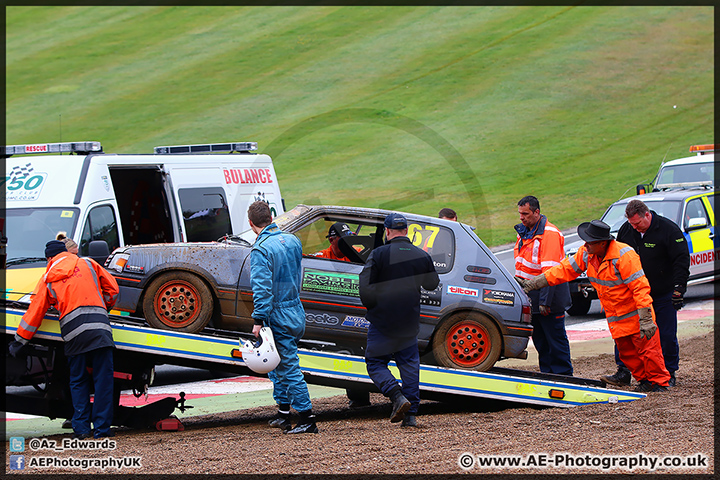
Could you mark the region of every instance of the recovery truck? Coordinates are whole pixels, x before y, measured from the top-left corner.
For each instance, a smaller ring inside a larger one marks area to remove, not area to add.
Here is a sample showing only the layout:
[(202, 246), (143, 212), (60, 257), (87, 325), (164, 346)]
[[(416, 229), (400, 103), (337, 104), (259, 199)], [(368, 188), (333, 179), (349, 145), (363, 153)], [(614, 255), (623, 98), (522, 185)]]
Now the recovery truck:
[[(233, 331), (206, 329), (199, 333), (174, 332), (148, 327), (142, 318), (111, 315), (111, 325), (116, 346), (115, 359), (115, 391), (116, 407), (114, 425), (141, 428), (152, 427), (172, 414), (176, 408), (185, 410), (184, 398), (168, 397), (143, 407), (119, 407), (120, 390), (132, 389), (138, 397), (153, 383), (155, 365), (168, 364), (258, 376), (245, 366), (239, 351), (239, 339), (251, 335)], [(564, 407), (601, 403), (621, 403), (643, 398), (646, 394), (605, 388), (600, 381), (495, 367), (485, 372), (422, 364), (420, 371), (421, 398), (444, 401), (456, 401), (460, 398), (500, 401), (547, 406)], [(62, 342), (57, 315), (49, 313), (34, 336), (27, 358), (7, 358), (6, 385), (34, 385), (43, 396), (6, 395), (6, 411), (57, 418), (70, 418), (72, 411)], [(358, 390), (378, 391), (367, 374), (363, 357), (324, 350), (324, 343), (303, 338), (299, 349), (300, 366), (308, 383)], [(13, 338), (25, 309), (25, 305), (6, 301), (2, 311), (7, 319), (3, 327), (7, 343)], [(399, 378), (395, 364), (391, 361), (391, 371)]]

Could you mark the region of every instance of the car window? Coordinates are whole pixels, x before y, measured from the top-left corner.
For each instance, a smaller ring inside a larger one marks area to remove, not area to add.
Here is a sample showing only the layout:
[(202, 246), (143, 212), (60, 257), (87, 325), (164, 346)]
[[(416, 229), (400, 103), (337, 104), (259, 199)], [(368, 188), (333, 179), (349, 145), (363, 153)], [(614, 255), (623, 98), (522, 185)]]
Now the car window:
[(229, 212), (223, 189), (215, 187), (211, 188), (185, 188), (178, 191), (186, 233), (188, 242), (214, 241), (226, 234), (232, 233)]
[(451, 230), (445, 227), (416, 222), (411, 222), (408, 226), (408, 236), (414, 245), (426, 251), (432, 258), (437, 272), (441, 274), (449, 272), (452, 270), (454, 256), (454, 236)]
[(714, 180), (714, 165), (711, 161), (706, 163), (702, 163), (672, 166), (662, 168), (658, 182), (658, 187), (662, 188), (663, 185), (683, 183), (690, 183), (699, 182), (713, 184)]
[(604, 222), (610, 226), (611, 232), (617, 232), (626, 220), (625, 216), (625, 212), (626, 204), (625, 203), (621, 204), (615, 204), (611, 205), (601, 219)]
[(80, 255), (84, 256), (89, 255), (89, 245), (91, 241), (100, 240), (106, 241), (111, 252), (119, 246), (119, 238), (116, 220), (113, 207), (106, 205), (93, 208), (89, 213), (83, 229), (79, 250)]
[[(382, 224), (366, 224), (356, 223), (330, 218), (322, 218), (294, 233), (300, 238), (303, 248), (303, 254), (308, 255), (316, 254), (330, 247), (330, 243), (326, 237), (331, 225), (338, 221), (345, 223), (356, 235), (345, 237), (363, 260), (366, 260), (372, 250), (378, 246), (384, 244), (384, 229)], [(417, 222), (410, 222), (408, 226), (408, 236), (413, 244), (427, 252), (431, 255), (438, 273), (446, 273), (452, 270), (454, 255), (454, 237), (452, 231), (445, 227)]]
[(702, 202), (702, 198), (697, 198), (690, 200), (687, 204), (683, 221), (684, 221), (683, 226), (686, 230), (689, 225), (691, 219), (702, 218), (709, 224), (708, 217)]
[(308, 255), (313, 255), (330, 248), (330, 243), (327, 237), (330, 227), (335, 223), (340, 221), (346, 224), (355, 235), (346, 238), (350, 244), (360, 255), (360, 257), (365, 261), (374, 247), (382, 244), (382, 240), (377, 238), (378, 229), (376, 225), (360, 224), (337, 219), (325, 218), (321, 218), (316, 221), (294, 233), (300, 238), (303, 248), (303, 254)]

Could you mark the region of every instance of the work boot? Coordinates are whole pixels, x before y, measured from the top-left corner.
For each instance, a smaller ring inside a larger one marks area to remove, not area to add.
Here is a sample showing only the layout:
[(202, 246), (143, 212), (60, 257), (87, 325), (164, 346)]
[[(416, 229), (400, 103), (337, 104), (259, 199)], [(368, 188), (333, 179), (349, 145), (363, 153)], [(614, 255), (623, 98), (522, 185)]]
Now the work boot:
[(271, 427), (278, 428), (282, 429), (284, 431), (291, 430), (292, 426), (289, 415), (284, 418), (278, 415), (278, 416), (270, 420), (268, 423)]
[(668, 388), (664, 386), (662, 386), (658, 384), (652, 384), (652, 386), (650, 392), (667, 392), (668, 390)]
[(602, 381), (608, 384), (619, 386), (629, 386), (631, 382), (631, 373), (627, 368), (619, 367), (616, 373), (612, 375), (605, 375), (600, 377)]
[(278, 404), (278, 413), (268, 423), (271, 427), (283, 429), (281, 430), (285, 431), (289, 430), (293, 427), (290, 421), (290, 404)]
[(643, 379), (639, 383), (634, 390), (636, 392), (648, 392), (652, 391), (653, 387), (653, 384), (647, 380)]
[(408, 414), (407, 416), (406, 414), (402, 421), (401, 427), (417, 427), (417, 424), (415, 415)]
[(668, 387), (675, 387), (676, 385), (676, 381), (675, 372), (670, 372), (670, 378), (668, 382)]
[(310, 433), (319, 433), (319, 430), (316, 424), (316, 419), (315, 415), (301, 412), (301, 417), (298, 425), (294, 428), (284, 431), (283, 433), (291, 434)]
[(400, 392), (393, 401), (393, 407), (390, 420), (393, 424), (401, 421), (405, 416), (406, 412), (410, 409), (411, 405), (410, 402)]

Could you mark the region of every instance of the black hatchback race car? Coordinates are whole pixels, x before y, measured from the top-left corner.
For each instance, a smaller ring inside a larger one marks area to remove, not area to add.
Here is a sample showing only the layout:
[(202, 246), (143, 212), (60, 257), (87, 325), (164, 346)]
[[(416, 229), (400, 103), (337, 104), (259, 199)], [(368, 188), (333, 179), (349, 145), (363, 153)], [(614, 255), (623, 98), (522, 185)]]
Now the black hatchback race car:
[[(456, 222), (412, 214), (404, 214), (408, 220), (408, 237), (432, 257), (441, 282), (436, 290), (422, 292), (419, 343), (421, 354), (431, 353), (441, 366), (487, 371), (501, 358), (527, 358), (526, 349), (532, 329), (529, 300), (512, 276), (474, 233), (472, 227)], [(250, 332), (253, 326), (249, 254), (256, 235), (249, 230), (242, 234), (221, 239), (217, 242), (160, 244), (121, 247), (112, 252), (105, 265), (115, 276), (120, 286), (120, 296), (115, 308), (143, 316), (152, 327), (185, 332), (199, 332), (208, 325), (218, 329)], [(365, 347), (368, 323), (359, 296), (359, 275), (371, 251), (383, 242), (383, 220), (390, 211), (351, 207), (299, 205), (274, 219), (279, 227), (298, 236), (303, 246), (301, 299), (306, 313), (305, 339), (319, 343), (323, 349), (362, 355)], [(343, 237), (350, 261), (332, 260), (311, 255), (329, 246), (326, 237), (329, 227), (336, 222), (346, 223), (355, 234)]]

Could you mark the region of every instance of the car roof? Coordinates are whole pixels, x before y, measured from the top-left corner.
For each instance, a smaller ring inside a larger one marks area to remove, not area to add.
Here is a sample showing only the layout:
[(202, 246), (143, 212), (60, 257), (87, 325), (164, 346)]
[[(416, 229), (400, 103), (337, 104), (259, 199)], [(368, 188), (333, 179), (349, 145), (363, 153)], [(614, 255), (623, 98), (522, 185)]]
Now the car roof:
[[(340, 206), (330, 205), (309, 205), (299, 204), (290, 211), (300, 208), (301, 212), (298, 217), (306, 218), (308, 214), (312, 215), (338, 217), (347, 216), (363, 218), (373, 223), (382, 223), (385, 217), (391, 213), (400, 213), (407, 218), (428, 223), (441, 224), (451, 227), (460, 225), (459, 222), (406, 212), (371, 208)], [(295, 219), (285, 222), (286, 227), (295, 224)], [(303, 210), (306, 208), (310, 210)]]
[(700, 188), (679, 189), (655, 192), (625, 198), (612, 203), (615, 204), (624, 204), (635, 199), (645, 202), (650, 201), (661, 201), (665, 200), (672, 201), (681, 201), (694, 196), (705, 194), (709, 195), (715, 193), (714, 189)]
[(674, 166), (690, 164), (710, 163), (714, 163), (714, 156), (713, 152), (708, 154), (698, 155), (672, 160), (662, 164), (661, 167), (662, 168), (669, 166)]

